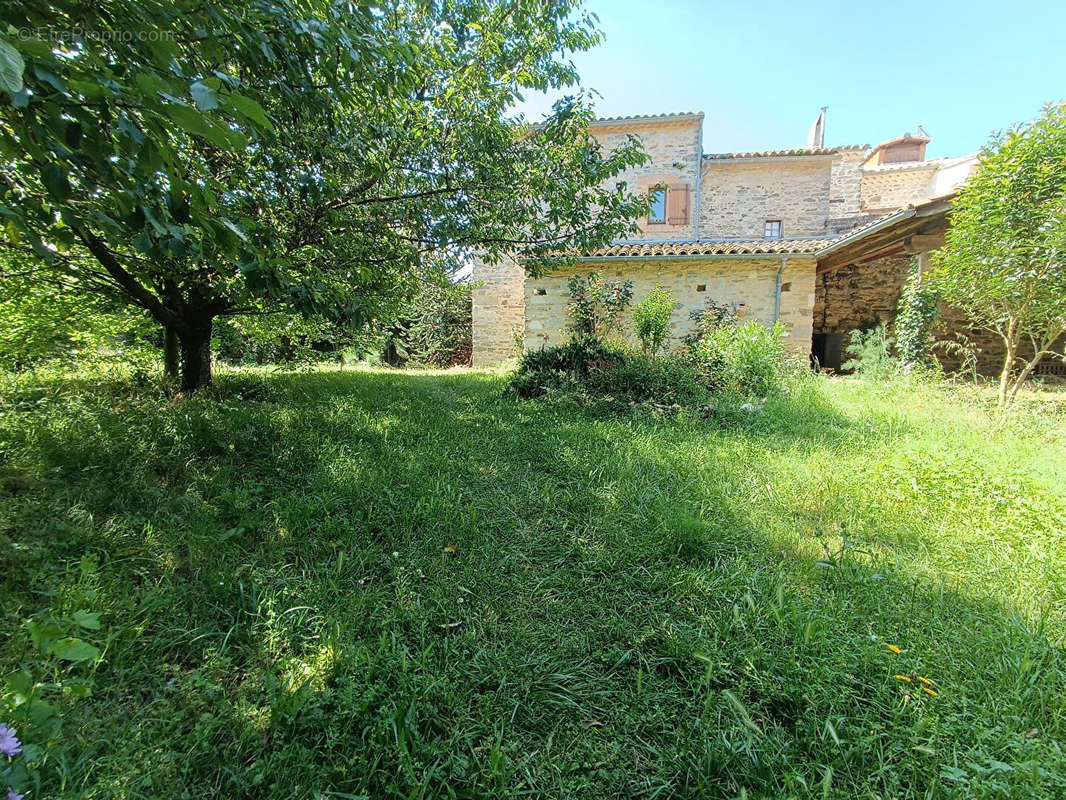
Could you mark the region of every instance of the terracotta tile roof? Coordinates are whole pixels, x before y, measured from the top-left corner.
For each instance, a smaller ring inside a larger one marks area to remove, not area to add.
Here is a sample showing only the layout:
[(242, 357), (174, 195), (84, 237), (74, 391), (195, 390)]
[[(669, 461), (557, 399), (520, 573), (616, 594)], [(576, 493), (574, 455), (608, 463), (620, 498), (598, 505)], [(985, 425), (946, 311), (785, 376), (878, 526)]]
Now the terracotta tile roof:
[(812, 254), (829, 244), (834, 239), (803, 239), (708, 240), (702, 241), (671, 241), (616, 244), (582, 254), (584, 258), (604, 259), (617, 258), (693, 256), (700, 255), (750, 255)]
[(743, 152), (708, 154), (703, 155), (705, 160), (718, 160), (741, 159), (831, 155), (840, 152), (850, 150), (866, 150), (869, 145), (846, 145), (835, 147), (803, 148), (796, 148), (780, 150), (774, 150)]
[(679, 112), (675, 113), (666, 113), (655, 115), (640, 115), (596, 118), (591, 125), (615, 125), (631, 123), (646, 123), (693, 120), (702, 120), (704, 116), (703, 112)]

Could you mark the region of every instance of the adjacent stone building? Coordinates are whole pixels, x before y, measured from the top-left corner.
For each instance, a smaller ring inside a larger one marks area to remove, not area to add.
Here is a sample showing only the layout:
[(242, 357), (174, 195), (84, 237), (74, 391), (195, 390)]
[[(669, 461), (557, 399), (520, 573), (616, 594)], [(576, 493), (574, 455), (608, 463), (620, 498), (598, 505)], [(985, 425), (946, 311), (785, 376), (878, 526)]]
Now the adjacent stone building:
[[(602, 119), (594, 122), (590, 131), (607, 150), (631, 134), (641, 139), (650, 161), (620, 176), (632, 190), (652, 195), (652, 213), (641, 221), (640, 234), (578, 257), (577, 265), (536, 278), (527, 278), (518, 254), (494, 264), (475, 259), (473, 278), (480, 283), (474, 291), (474, 365), (495, 365), (527, 349), (560, 343), (567, 337), (567, 279), (575, 273), (599, 272), (609, 277), (633, 280), (635, 304), (657, 284), (670, 288), (679, 302), (672, 321), (672, 337), (677, 340), (691, 328), (691, 312), (705, 308), (708, 302), (731, 305), (746, 318), (784, 323), (788, 344), (798, 351), (815, 353), (822, 365), (839, 366), (840, 341), (847, 331), (891, 320), (910, 261), (943, 241), (927, 231), (946, 224), (943, 204), (974, 166), (976, 157), (924, 160), (928, 138), (906, 135), (871, 148), (866, 145), (826, 147), (817, 142), (808, 147), (774, 151), (703, 154), (703, 115), (699, 113)], [(902, 222), (906, 243), (894, 241), (881, 252), (866, 250), (848, 260), (859, 244)]]

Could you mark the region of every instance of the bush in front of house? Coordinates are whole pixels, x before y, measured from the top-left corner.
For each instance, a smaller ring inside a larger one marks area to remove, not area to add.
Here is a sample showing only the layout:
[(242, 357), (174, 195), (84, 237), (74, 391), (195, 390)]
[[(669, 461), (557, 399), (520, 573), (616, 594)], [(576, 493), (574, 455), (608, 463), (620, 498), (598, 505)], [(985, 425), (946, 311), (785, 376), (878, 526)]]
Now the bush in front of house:
[(708, 386), (687, 353), (669, 354), (653, 357), (639, 350), (619, 344), (608, 344), (591, 337), (574, 339), (562, 345), (527, 352), (509, 381), (508, 391), (516, 396), (526, 398), (563, 395), (577, 398), (639, 403), (652, 402), (668, 405), (696, 405), (709, 400)]
[(743, 322), (727, 308), (713, 307), (699, 319), (696, 328), (677, 351), (657, 355), (622, 344), (605, 343), (594, 337), (576, 336), (565, 344), (526, 352), (509, 383), (510, 393), (525, 398), (559, 395), (581, 398), (689, 407), (706, 405), (727, 396), (736, 400), (759, 399), (780, 390), (803, 367), (785, 349), (782, 326), (767, 327), (755, 321)]
[(626, 360), (626, 352), (620, 345), (609, 345), (592, 336), (576, 336), (565, 344), (528, 351), (523, 355), (517, 371), (511, 376), (508, 387), (510, 392), (520, 397), (528, 398), (563, 392), (579, 392), (592, 385), (601, 386), (605, 376), (611, 376)]
[(672, 313), (677, 304), (671, 291), (658, 285), (634, 308), (634, 329), (644, 352), (654, 357), (665, 344), (669, 336)]
[(875, 381), (886, 381), (901, 373), (901, 360), (893, 354), (894, 346), (894, 338), (889, 334), (884, 322), (869, 330), (852, 330), (845, 351), (850, 358), (841, 364), (842, 369), (851, 371), (865, 379)]
[(768, 327), (754, 320), (732, 324), (720, 324), (709, 327), (706, 332), (688, 347), (696, 369), (712, 391), (743, 396), (764, 397), (782, 388), (789, 376), (795, 372), (798, 366), (788, 353), (784, 343), (784, 328), (778, 323)]

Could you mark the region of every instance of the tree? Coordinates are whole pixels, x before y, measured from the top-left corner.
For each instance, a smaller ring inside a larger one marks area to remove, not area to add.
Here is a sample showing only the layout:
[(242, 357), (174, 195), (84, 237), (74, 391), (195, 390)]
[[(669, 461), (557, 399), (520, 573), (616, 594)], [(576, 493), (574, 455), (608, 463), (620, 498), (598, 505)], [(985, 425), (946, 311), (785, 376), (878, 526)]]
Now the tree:
[(946, 303), (961, 310), (971, 324), (995, 333), (1003, 340), (1005, 351), (999, 382), (999, 406), (1009, 407), (1020, 387), (1044, 357), (1064, 354), (1055, 351), (1066, 329), (1066, 104), (1051, 104), (1030, 125), (995, 134), (981, 152), (978, 171), (963, 188), (955, 204), (946, 243), (935, 262), (933, 281)]
[(604, 154), (587, 132), (590, 110), (580, 94), (562, 101), (542, 124), (531, 126), (507, 115), (522, 91), (572, 86), (578, 79), (566, 53), (592, 46), (600, 39), (590, 17), (577, 12), (577, 0), (538, 3), (477, 0), (391, 3), (381, 7), (333, 0), (252, 0), (232, 10), (190, 0), (88, 5), (72, 0), (29, 0), (5, 11), (8, 35), (0, 43), (0, 151), (0, 207), (4, 246), (37, 255), (39, 280), (62, 283), (69, 291), (110, 294), (148, 311), (181, 350), (182, 387), (190, 391), (211, 382), (211, 326), (219, 315), (262, 313), (282, 308), (363, 326), (410, 295), (427, 258), (477, 249), (488, 260), (521, 248), (535, 270), (560, 249), (596, 247), (629, 230), (646, 203), (609, 179), (645, 158), (635, 140)]

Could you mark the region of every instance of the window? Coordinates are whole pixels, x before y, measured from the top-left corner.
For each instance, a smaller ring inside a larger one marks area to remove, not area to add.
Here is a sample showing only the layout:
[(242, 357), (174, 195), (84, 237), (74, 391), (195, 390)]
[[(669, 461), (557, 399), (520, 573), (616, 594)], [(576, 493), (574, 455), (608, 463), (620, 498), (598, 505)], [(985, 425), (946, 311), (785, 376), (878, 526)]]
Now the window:
[(666, 187), (660, 185), (650, 190), (649, 194), (651, 205), (648, 219), (648, 223), (665, 224), (667, 220), (667, 191)]
[(764, 227), (764, 238), (773, 238), (777, 239), (782, 238), (782, 222), (779, 220), (766, 220)]
[(696, 287), (696, 291), (699, 292), (705, 292), (706, 290), (706, 285), (704, 284), (698, 284)]

